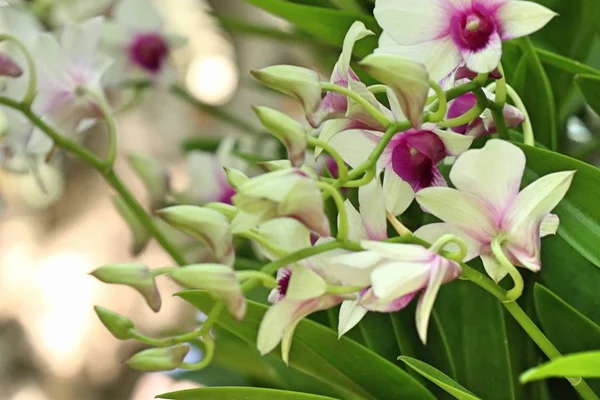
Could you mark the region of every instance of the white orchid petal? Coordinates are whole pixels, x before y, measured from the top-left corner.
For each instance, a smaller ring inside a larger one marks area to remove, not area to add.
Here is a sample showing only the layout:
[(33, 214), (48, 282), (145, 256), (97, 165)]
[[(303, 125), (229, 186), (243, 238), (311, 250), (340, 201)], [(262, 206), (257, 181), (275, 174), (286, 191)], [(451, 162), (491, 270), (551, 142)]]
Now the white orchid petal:
[(338, 338), (340, 338), (358, 324), (367, 313), (367, 309), (366, 309), (358, 304), (358, 300), (347, 300), (342, 303), (340, 308), (338, 326)]
[(447, 150), (448, 155), (455, 156), (462, 154), (470, 148), (473, 142), (474, 138), (470, 136), (464, 135), (447, 130), (434, 129), (434, 131), (442, 141)]
[(336, 68), (349, 76), (350, 62), (352, 57), (352, 53), (356, 42), (365, 37), (371, 35), (375, 33), (367, 29), (363, 22), (355, 21), (350, 28), (347, 33), (344, 40), (341, 54), (337, 63)]
[(484, 48), (476, 50), (466, 49), (462, 49), (461, 52), (468, 68), (472, 71), (478, 73), (487, 73), (491, 72), (499, 66), (502, 53), (502, 40), (497, 32), (490, 33), (490, 35), (488, 44)]
[(551, 20), (559, 14), (541, 5), (531, 1), (509, 1), (498, 9), (496, 13), (501, 27), (502, 35), (502, 40), (508, 40), (528, 35), (537, 31), (542, 28)]
[(517, 196), (525, 167), (525, 156), (522, 150), (516, 146), (506, 141), (494, 139), (487, 142), (482, 149), (471, 150), (461, 155), (454, 164), (450, 174), (450, 178), (454, 185), (461, 191), (481, 199), (494, 211), (496, 218), (501, 218), (509, 203)]
[[(302, 249), (311, 247), (310, 234), (309, 230), (300, 222), (292, 218), (280, 218), (261, 223), (257, 228), (260, 235), (264, 237), (268, 242), (279, 248), (291, 253)], [(271, 254), (268, 250), (261, 248), (266, 257), (273, 260), (279, 257), (275, 254)]]
[(386, 206), (383, 190), (380, 180), (378, 176), (369, 183), (359, 188), (358, 193), (360, 208), (360, 214), (362, 218), (363, 225), (367, 233), (367, 237), (361, 239), (382, 240), (387, 239), (387, 229)]
[(449, 266), (440, 257), (438, 261), (438, 265), (433, 266), (429, 274), (429, 277), (427, 285), (417, 304), (415, 316), (416, 318), (416, 325), (417, 331), (422, 342), (425, 344), (427, 337), (427, 330), (430, 317), (436, 297), (443, 282)]
[(290, 268), (291, 272), (291, 276), (286, 294), (286, 299), (297, 301), (313, 299), (318, 297), (326, 293), (327, 284), (324, 279), (310, 268), (299, 265), (295, 265)]
[[(361, 215), (352, 204), (348, 199), (344, 203), (348, 220), (348, 238), (353, 241), (357, 242), (368, 238), (367, 233), (365, 229)], [(338, 218), (338, 225), (339, 223), (339, 216)]]
[[(349, 129), (352, 125), (352, 121), (348, 119), (336, 119), (330, 120), (324, 122), (319, 130), (319, 134), (318, 138), (323, 141), (328, 142), (332, 138), (339, 133)], [(320, 147), (316, 147), (314, 153), (316, 158), (322, 153), (323, 149)]]
[[(459, 229), (449, 224), (443, 223), (433, 223), (421, 227), (414, 232), (414, 235), (432, 244), (443, 236), (449, 234), (454, 235), (462, 239), (466, 245), (468, 250), (464, 261), (469, 261), (479, 255), (480, 249), (480, 243), (476, 241)], [(445, 247), (445, 250), (452, 252), (457, 252), (460, 250), (458, 245), (452, 243)]]
[(489, 211), (479, 199), (468, 194), (460, 192), (454, 189), (442, 187), (433, 187), (424, 189), (418, 192), (416, 196), (417, 201), (427, 212), (432, 214), (444, 221), (458, 228), (474, 239), (482, 243), (489, 243), (490, 239), (494, 237), (496, 232), (492, 217)]
[(264, 355), (270, 352), (280, 343), (286, 329), (291, 322), (297, 309), (299, 308), (300, 304), (299, 302), (293, 302), (285, 300), (271, 306), (264, 315), (258, 331), (257, 342), (257, 348), (261, 355)]
[(361, 246), (366, 249), (379, 254), (381, 256), (396, 260), (406, 262), (416, 262), (425, 263), (429, 261), (434, 254), (430, 251), (422, 246), (413, 244), (389, 243), (376, 241), (362, 241)]
[(555, 214), (548, 214), (542, 221), (540, 228), (540, 236), (542, 237), (556, 234), (560, 223), (559, 217)]
[(508, 271), (502, 265), (493, 255), (489, 254), (483, 255), (482, 253), (481, 257), (485, 269), (488, 275), (497, 283), (501, 281), (508, 273)]
[(160, 30), (163, 24), (162, 18), (153, 3), (146, 0), (122, 0), (116, 5), (114, 12), (115, 20), (119, 23), (135, 31), (143, 32)]
[(378, 0), (375, 5), (374, 16), (381, 27), (398, 43), (402, 45), (411, 45), (435, 40), (449, 33), (450, 17), (446, 6), (444, 0), (432, 0), (424, 2), (421, 0)]
[(381, 302), (379, 303), (389, 302), (401, 297), (422, 289), (427, 283), (429, 272), (429, 264), (425, 263), (406, 262), (396, 261), (390, 261), (385, 264), (380, 266), (373, 271), (371, 275), (373, 292)]
[(329, 143), (338, 151), (345, 162), (354, 168), (363, 163), (368, 157), (377, 144), (377, 139), (381, 136), (371, 131), (356, 130), (346, 130), (339, 133), (329, 140)]
[(388, 212), (395, 216), (401, 215), (411, 204), (415, 197), (414, 191), (410, 185), (404, 181), (396, 174), (391, 166), (386, 168), (384, 174), (383, 189), (385, 200), (386, 208)]

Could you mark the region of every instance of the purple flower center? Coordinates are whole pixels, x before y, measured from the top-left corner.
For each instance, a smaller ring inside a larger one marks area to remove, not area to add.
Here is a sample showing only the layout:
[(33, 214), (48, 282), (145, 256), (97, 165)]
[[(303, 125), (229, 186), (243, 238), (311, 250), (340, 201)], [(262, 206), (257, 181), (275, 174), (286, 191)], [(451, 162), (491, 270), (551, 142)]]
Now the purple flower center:
[(144, 34), (139, 34), (135, 36), (129, 50), (130, 54), (130, 59), (133, 63), (150, 72), (155, 73), (159, 72), (168, 54), (169, 48), (168, 44), (161, 35), (154, 33), (146, 33)]
[(292, 273), (289, 269), (283, 268), (278, 275), (280, 275), (277, 277), (278, 289), (279, 293), (282, 298), (287, 294), (287, 292), (291, 277)]
[(495, 23), (490, 17), (488, 11), (477, 4), (470, 10), (461, 14), (452, 17), (450, 30), (452, 39), (458, 46), (474, 51), (482, 49), (488, 44), (490, 36), (496, 29)]
[(392, 152), (392, 167), (396, 174), (406, 182), (410, 184), (413, 190), (417, 191), (435, 184), (437, 176), (437, 164), (443, 160), (446, 156), (446, 149), (441, 139), (432, 131), (423, 130), (421, 131), (409, 131), (402, 134), (393, 142), (394, 148)]
[[(473, 93), (467, 93), (455, 99), (452, 103), (449, 108), (447, 117), (451, 119), (456, 118), (461, 116), (473, 108), (477, 103), (477, 99)], [(462, 134), (466, 134), (469, 124), (469, 123), (463, 125), (451, 128), (453, 131)]]
[(226, 185), (228, 186), (224, 187), (217, 200), (218, 202), (227, 204), (231, 205), (232, 203), (232, 197), (236, 194), (236, 190), (232, 187), (230, 185)]

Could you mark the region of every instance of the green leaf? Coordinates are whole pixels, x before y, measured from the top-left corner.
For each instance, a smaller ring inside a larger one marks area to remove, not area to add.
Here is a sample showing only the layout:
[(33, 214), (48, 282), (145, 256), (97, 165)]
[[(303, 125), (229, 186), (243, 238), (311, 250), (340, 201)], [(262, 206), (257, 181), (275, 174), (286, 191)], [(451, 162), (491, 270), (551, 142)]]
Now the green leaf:
[[(324, 43), (334, 45), (341, 47), (347, 31), (354, 22), (358, 20), (364, 22), (367, 28), (378, 34), (382, 31), (375, 21), (373, 17), (364, 14), (305, 5), (297, 4), (279, 0), (245, 0), (247, 2), (288, 21), (300, 29), (311, 34)], [(377, 39), (374, 35), (361, 40), (356, 43), (353, 54), (359, 57), (364, 57), (373, 51), (377, 44)]]
[(527, 371), (521, 375), (520, 380), (523, 383), (554, 377), (583, 378), (600, 378), (600, 350), (593, 352), (583, 352), (564, 356)]
[(587, 74), (585, 75), (578, 75), (575, 80), (579, 88), (584, 95), (588, 104), (596, 113), (600, 114), (600, 76), (596, 75)]
[(537, 178), (555, 172), (571, 170), (577, 171), (571, 187), (563, 200), (554, 211), (560, 218), (560, 223), (558, 235), (589, 260), (600, 267), (600, 211), (598, 204), (600, 197), (600, 170), (588, 164), (566, 156), (546, 150), (518, 144), (526, 154), (528, 171), (534, 172), (525, 178)]
[(439, 314), (440, 323), (446, 335), (454, 364), (456, 368), (456, 380), (477, 395), (486, 400), (510, 400), (518, 398), (516, 391), (522, 389), (516, 387), (517, 376), (512, 367), (510, 342), (507, 337), (506, 314), (500, 303), (488, 293), (470, 282), (456, 281), (442, 287), (434, 308)]
[(473, 400), (480, 399), (474, 395), (465, 388), (437, 369), (419, 360), (405, 356), (400, 356), (399, 359), (405, 363), (411, 368), (419, 373), (459, 400)]
[(222, 387), (218, 388), (206, 388), (186, 390), (163, 394), (158, 396), (158, 398), (176, 400), (234, 400), (232, 399), (245, 400), (336, 400), (334, 398), (304, 393), (295, 392), (271, 389), (248, 387)]
[(359, 324), (359, 328), (369, 349), (373, 351), (389, 361), (395, 363), (400, 352), (396, 342), (396, 336), (389, 315), (385, 313), (376, 313), (372, 312), (366, 314)]
[[(350, 339), (342, 338), (338, 340), (336, 331), (306, 319), (299, 323), (294, 336), (290, 354), (290, 366), (318, 379), (331, 386), (337, 387), (342, 399), (384, 399), (393, 398), (416, 399), (435, 399), (432, 395), (419, 383), (398, 367)], [(217, 324), (249, 343), (255, 346), (258, 328), (267, 307), (249, 300), (247, 313), (242, 324), (237, 322), (228, 313), (222, 313), (217, 321)], [(177, 294), (202, 311), (209, 311), (214, 301), (210, 295), (197, 291), (188, 291)], [(279, 357), (279, 352), (275, 351), (272, 355)]]
[[(599, 326), (542, 285), (536, 284), (534, 289), (534, 293), (538, 319), (547, 337), (558, 349), (561, 353), (565, 354), (600, 349), (600, 326)], [(596, 393), (600, 393), (600, 383), (591, 380), (589, 384)]]
[(600, 76), (600, 70), (583, 63), (577, 61), (543, 49), (536, 48), (536, 52), (541, 61), (546, 64), (559, 68), (574, 75), (581, 74), (586, 74)]

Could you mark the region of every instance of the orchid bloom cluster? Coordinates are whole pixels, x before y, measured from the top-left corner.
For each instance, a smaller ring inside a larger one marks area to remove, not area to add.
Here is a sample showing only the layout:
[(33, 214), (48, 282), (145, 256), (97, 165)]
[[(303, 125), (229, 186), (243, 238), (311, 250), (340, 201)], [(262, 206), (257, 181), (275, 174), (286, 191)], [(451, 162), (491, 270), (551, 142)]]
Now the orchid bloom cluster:
[[(172, 251), (179, 266), (151, 269), (141, 264), (117, 264), (98, 268), (92, 274), (103, 282), (128, 285), (142, 294), (151, 308), (159, 311), (161, 302), (155, 279), (165, 275), (187, 289), (205, 291), (214, 297), (215, 305), (198, 331), (162, 339), (150, 338), (139, 333), (130, 319), (98, 307), (99, 318), (116, 338), (137, 340), (159, 348), (139, 352), (128, 361), (130, 366), (144, 370), (183, 368), (200, 369), (208, 363), (214, 349), (211, 327), (224, 309), (242, 324), (248, 307), (246, 293), (260, 285), (271, 291), (263, 299), (270, 304), (258, 329), (257, 348), (264, 355), (281, 345), (282, 359), (289, 362), (295, 327), (309, 314), (339, 306), (339, 336), (346, 334), (369, 312), (394, 313), (416, 300), (416, 325), (419, 336), (425, 344), (429, 319), (440, 287), (459, 278), (495, 285), (509, 274), (514, 283), (503, 301), (514, 301), (521, 295), (523, 280), (517, 266), (537, 273), (541, 268), (541, 237), (557, 232), (559, 219), (552, 211), (569, 190), (574, 174), (573, 170), (546, 175), (521, 190), (526, 158), (519, 146), (508, 141), (508, 131), (525, 121), (527, 112), (507, 103), (507, 86), (500, 63), (503, 41), (530, 34), (544, 26), (555, 14), (536, 3), (513, 0), (376, 0), (375, 17), (384, 30), (377, 49), (357, 64), (380, 83), (368, 87), (352, 67), (354, 43), (374, 33), (357, 21), (348, 30), (340, 56), (327, 82), (315, 71), (295, 66), (271, 66), (252, 73), (263, 85), (300, 101), (307, 123), (301, 123), (277, 110), (259, 106), (254, 109), (262, 125), (287, 149), (288, 159), (259, 163), (264, 173), (252, 174), (245, 163), (231, 163), (232, 142), (224, 141), (217, 160), (199, 152), (190, 156), (190, 169), (200, 171), (186, 193), (169, 193), (168, 179), (161, 167), (138, 155), (129, 160), (149, 189), (151, 208), (160, 224), (141, 212), (165, 250), (173, 250), (161, 232), (167, 230), (201, 244), (205, 253), (200, 262), (189, 263)], [(24, 96), (24, 109), (4, 100), (9, 122), (6, 143), (29, 154), (46, 153), (53, 142), (34, 139), (47, 124), (68, 135), (81, 129), (82, 123), (110, 114), (103, 96), (103, 76), (112, 62), (96, 48), (105, 46), (122, 77), (128, 71), (163, 80), (167, 56), (178, 41), (163, 33), (159, 19), (138, 0), (123, 0), (114, 12), (115, 18), (104, 32), (101, 18), (67, 28), (59, 41), (47, 33), (17, 40), (35, 48), (38, 83), (31, 91), (23, 88), (32, 76), (20, 71), (19, 53), (8, 53), (0, 62), (6, 81), (4, 96)], [(416, 208), (441, 220), (411, 231), (402, 222), (402, 216), (416, 200)], [(196, 365), (184, 362), (188, 341), (199, 338), (204, 342), (206, 358)], [(257, 255), (256, 268), (240, 269), (249, 262), (238, 254), (250, 251)], [(480, 257), (491, 280), (465, 262)], [(139, 219), (140, 211), (129, 202), (121, 212)], [(309, 153), (329, 166), (326, 170), (312, 167)], [(101, 162), (98, 168), (111, 183), (116, 180)], [(526, 145), (535, 145), (530, 132), (524, 128)]]

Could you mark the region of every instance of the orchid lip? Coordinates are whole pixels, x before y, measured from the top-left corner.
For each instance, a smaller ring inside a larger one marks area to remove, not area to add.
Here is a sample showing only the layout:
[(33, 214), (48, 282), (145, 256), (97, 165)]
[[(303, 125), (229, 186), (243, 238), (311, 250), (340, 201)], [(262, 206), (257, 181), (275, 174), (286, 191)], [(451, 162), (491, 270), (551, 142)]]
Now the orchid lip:
[(491, 36), (496, 30), (496, 25), (491, 16), (488, 10), (480, 6), (476, 6), (470, 10), (458, 15), (452, 16), (450, 24), (450, 33), (453, 40), (459, 47), (474, 51), (480, 50), (484, 48), (488, 45)]
[(130, 54), (130, 58), (133, 63), (150, 72), (155, 73), (159, 72), (163, 64), (167, 57), (169, 50), (169, 46), (168, 44), (161, 35), (154, 33), (146, 33), (144, 34), (139, 34), (135, 36), (129, 49)]

